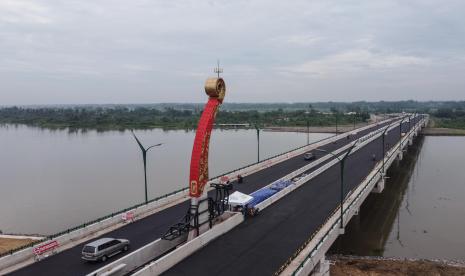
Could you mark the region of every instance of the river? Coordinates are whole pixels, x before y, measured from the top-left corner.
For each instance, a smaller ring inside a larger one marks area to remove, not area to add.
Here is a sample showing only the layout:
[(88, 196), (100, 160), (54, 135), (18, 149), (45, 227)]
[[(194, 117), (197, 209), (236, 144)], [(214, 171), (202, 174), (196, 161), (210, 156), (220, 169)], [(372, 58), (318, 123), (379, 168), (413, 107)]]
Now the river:
[(465, 166), (465, 137), (445, 137), (427, 136), (418, 138), (414, 146), (410, 147), (402, 162), (393, 165), (388, 172), (388, 178), (383, 194), (371, 194), (362, 206), (358, 216), (354, 216), (346, 229), (346, 233), (336, 241), (331, 249), (331, 253), (393, 257), (439, 259), (465, 260)]
[[(145, 200), (142, 156), (139, 148), (129, 131), (83, 131), (53, 130), (22, 126), (5, 125), (0, 127), (0, 192), (0, 230), (6, 233), (39, 234), (52, 234), (137, 204)], [(160, 143), (164, 145), (152, 149), (148, 152), (147, 161), (148, 194), (150, 199), (187, 186), (191, 151), (195, 133), (191, 131), (153, 129), (135, 132), (145, 146)], [(210, 157), (210, 176), (215, 176), (255, 162), (257, 158), (257, 141), (256, 130), (214, 130), (211, 138)], [(260, 150), (262, 159), (302, 146), (308, 141), (306, 133), (272, 132), (261, 131), (260, 136)], [(310, 142), (320, 140), (332, 134), (311, 133)]]

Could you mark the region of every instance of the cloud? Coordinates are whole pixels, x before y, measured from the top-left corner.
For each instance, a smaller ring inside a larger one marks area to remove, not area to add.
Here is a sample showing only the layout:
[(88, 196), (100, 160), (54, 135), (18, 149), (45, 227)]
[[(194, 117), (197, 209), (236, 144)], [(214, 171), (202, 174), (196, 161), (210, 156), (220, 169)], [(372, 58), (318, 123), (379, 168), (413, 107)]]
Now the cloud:
[[(460, 0), (449, 0), (444, 2), (416, 0), (411, 1), (371, 0), (349, 1), (327, 0), (296, 0), (291, 4), (282, 1), (254, 0), (227, 1), (223, 0), (72, 0), (66, 1), (44, 0), (0, 0), (0, 104), (90, 103), (121, 102), (204, 101), (204, 94), (194, 92), (202, 87), (204, 78), (214, 75), (213, 68), (219, 58), (230, 92), (226, 100), (243, 101), (294, 101), (343, 99), (348, 100), (361, 100), (373, 98), (371, 90), (376, 89), (382, 95), (420, 99), (440, 98), (445, 99), (463, 99), (464, 79), (459, 73), (465, 71), (465, 20), (463, 13), (465, 2)], [(428, 96), (424, 93), (426, 81), (421, 78), (427, 79)]]
[(282, 70), (290, 72), (303, 73), (316, 76), (327, 76), (332, 74), (353, 73), (368, 70), (374, 70), (395, 69), (400, 67), (415, 66), (426, 66), (432, 63), (430, 60), (426, 58), (404, 55), (378, 53), (364, 49), (355, 49), (346, 51), (323, 57), (315, 60), (311, 60), (300, 64), (281, 68)]
[(49, 15), (49, 11), (47, 7), (43, 5), (38, 4), (37, 2), (25, 0), (2, 0), (0, 3), (0, 22), (15, 23), (42, 24), (52, 23), (52, 20)]
[(273, 39), (270, 41), (284, 44), (288, 44), (286, 46), (292, 45), (302, 47), (306, 47), (314, 45), (319, 42), (324, 41), (324, 37), (308, 34), (294, 34), (296, 35), (291, 35), (279, 37)]

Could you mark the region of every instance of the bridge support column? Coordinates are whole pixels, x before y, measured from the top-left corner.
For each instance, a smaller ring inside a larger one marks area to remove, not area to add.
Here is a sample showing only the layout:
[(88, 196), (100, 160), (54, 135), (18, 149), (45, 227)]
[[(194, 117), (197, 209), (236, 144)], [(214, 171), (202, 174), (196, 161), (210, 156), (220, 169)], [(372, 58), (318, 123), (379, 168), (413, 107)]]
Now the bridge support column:
[(380, 179), (373, 188), (372, 193), (382, 193), (384, 189), (385, 185), (385, 179), (383, 173)]
[(318, 263), (317, 265), (311, 274), (313, 276), (329, 276), (330, 274), (330, 263), (324, 256)]
[(397, 156), (397, 160), (400, 161), (403, 159), (403, 151), (401, 150), (400, 149)]
[(350, 222), (351, 226), (352, 229), (356, 232), (360, 231), (360, 222), (361, 218), (360, 214), (360, 210), (358, 208), (354, 214)]

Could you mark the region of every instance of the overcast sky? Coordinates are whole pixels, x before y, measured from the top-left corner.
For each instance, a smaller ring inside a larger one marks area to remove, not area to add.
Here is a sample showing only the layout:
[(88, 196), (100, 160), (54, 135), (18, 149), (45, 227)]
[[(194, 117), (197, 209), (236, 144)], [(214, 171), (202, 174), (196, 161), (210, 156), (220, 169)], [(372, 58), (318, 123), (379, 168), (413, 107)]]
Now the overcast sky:
[(21, 104), (138, 103), (169, 102), (203, 102), (207, 99), (203, 91), (204, 80), (213, 74), (217, 58), (221, 60), (227, 87), (226, 102), (271, 102), (383, 100), (465, 100), (465, 1), (432, 1), (428, 0), (368, 1), (304, 1), (236, 0), (232, 1), (180, 0), (147, 1), (129, 0), (0, 0), (0, 105)]

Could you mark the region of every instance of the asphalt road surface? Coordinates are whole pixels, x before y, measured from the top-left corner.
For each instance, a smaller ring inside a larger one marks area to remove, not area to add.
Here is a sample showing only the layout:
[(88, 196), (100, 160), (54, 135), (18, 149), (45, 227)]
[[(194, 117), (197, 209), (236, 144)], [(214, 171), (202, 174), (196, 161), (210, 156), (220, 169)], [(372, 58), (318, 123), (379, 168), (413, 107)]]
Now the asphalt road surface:
[[(270, 275), (275, 273), (297, 250), (327, 219), (334, 210), (339, 206), (340, 194), (340, 165), (338, 163), (262, 211), (257, 217), (250, 218), (226, 234), (213, 241), (166, 272), (162, 275)], [(374, 153), (379, 161), (382, 157), (382, 139), (379, 137), (348, 157), (346, 161), (344, 177), (345, 194), (357, 187), (375, 166), (372, 156)], [(399, 128), (395, 128), (386, 135), (385, 142), (390, 148), (399, 141)], [(403, 123), (403, 131), (408, 131), (408, 123)]]
[[(116, 255), (107, 262), (113, 261), (161, 237), (169, 227), (180, 220), (187, 212), (190, 203), (187, 200), (179, 204), (129, 224), (101, 236), (109, 237), (130, 239), (131, 245), (131, 249), (127, 253)], [(105, 263), (91, 263), (81, 260), (81, 252), (83, 245), (91, 241), (87, 241), (83, 243), (40, 261), (10, 273), (10, 275), (85, 275), (107, 264)], [(310, 161), (305, 161), (302, 155), (300, 155), (277, 164), (273, 166), (244, 177), (243, 184), (233, 183), (235, 190), (248, 194), (253, 192), (290, 173), (308, 164)], [(330, 143), (321, 148), (326, 150), (332, 151), (354, 140), (342, 138), (335, 143)], [(355, 136), (358, 138), (374, 130), (387, 125), (387, 123), (383, 123), (360, 132)], [(250, 223), (257, 223), (265, 217), (268, 210), (277, 209), (269, 207), (257, 220), (248, 221), (240, 227), (241, 229)], [(302, 227), (302, 231), (308, 234), (306, 227)], [(339, 194), (337, 192), (331, 191), (335, 197)], [(274, 217), (283, 212), (278, 210)], [(296, 192), (293, 194), (301, 194), (301, 192)]]

